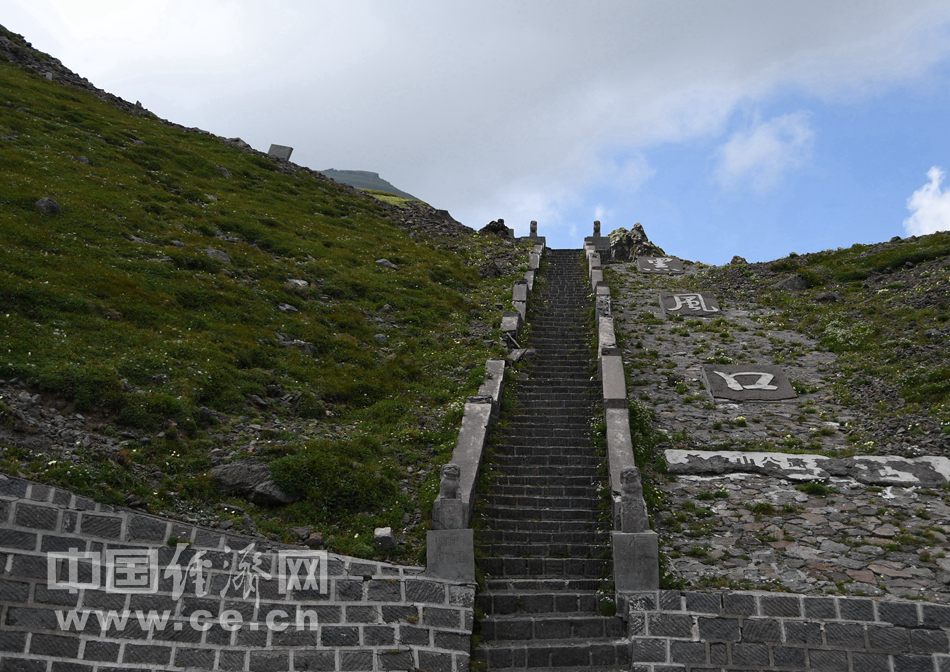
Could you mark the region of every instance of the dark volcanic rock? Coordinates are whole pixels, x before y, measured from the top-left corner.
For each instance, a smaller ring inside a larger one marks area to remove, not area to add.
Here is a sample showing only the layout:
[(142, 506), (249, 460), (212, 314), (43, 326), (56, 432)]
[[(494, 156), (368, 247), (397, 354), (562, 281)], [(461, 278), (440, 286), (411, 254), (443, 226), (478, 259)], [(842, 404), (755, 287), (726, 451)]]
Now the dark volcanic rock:
[(649, 241), (642, 225), (638, 221), (630, 231), (623, 228), (618, 228), (609, 234), (611, 258), (614, 261), (629, 261), (634, 260), (639, 256), (666, 256), (663, 250)]
[(265, 505), (284, 505), (292, 503), (295, 499), (281, 490), (272, 480), (270, 470), (266, 465), (250, 460), (241, 460), (216, 467), (209, 472), (212, 477), (226, 493), (243, 497), (255, 503)]
[(503, 238), (510, 238), (512, 234), (511, 230), (505, 225), (503, 219), (498, 219), (500, 220), (490, 222), (490, 223), (478, 231), (479, 233), (496, 235)]

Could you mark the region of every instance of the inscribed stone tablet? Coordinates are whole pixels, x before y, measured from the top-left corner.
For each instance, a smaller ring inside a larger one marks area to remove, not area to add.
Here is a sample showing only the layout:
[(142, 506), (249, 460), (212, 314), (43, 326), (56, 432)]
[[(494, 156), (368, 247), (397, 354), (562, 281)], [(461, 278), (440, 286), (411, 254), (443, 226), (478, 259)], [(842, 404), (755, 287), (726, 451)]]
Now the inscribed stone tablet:
[(451, 581), (474, 583), (475, 579), (475, 567), (473, 533), (472, 529), (427, 531), (427, 574)]
[(613, 531), (612, 538), (614, 574), (615, 587), (618, 592), (630, 592), (656, 590), (659, 586), (658, 538), (656, 532), (634, 533), (625, 533)]
[(289, 160), (293, 149), (292, 147), (272, 144), (268, 152), (268, 155), (275, 158), (283, 160)]
[(703, 317), (710, 316), (718, 316), (721, 312), (716, 297), (710, 293), (667, 293), (660, 293), (660, 305), (666, 314)]
[(641, 273), (658, 274), (680, 274), (684, 272), (681, 260), (669, 257), (642, 257), (637, 257), (637, 263), (638, 269)]
[(779, 367), (763, 364), (727, 365), (707, 364), (702, 367), (704, 383), (713, 398), (740, 401), (770, 401), (796, 398), (796, 394), (789, 381)]

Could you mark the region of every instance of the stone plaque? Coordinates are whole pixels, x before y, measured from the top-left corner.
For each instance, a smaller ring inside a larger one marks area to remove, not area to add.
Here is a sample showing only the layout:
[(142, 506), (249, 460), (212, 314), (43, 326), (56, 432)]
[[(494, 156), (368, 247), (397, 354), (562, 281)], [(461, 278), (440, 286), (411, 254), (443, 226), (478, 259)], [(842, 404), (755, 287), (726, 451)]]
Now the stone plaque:
[(682, 274), (684, 271), (681, 260), (670, 257), (643, 257), (637, 257), (638, 270), (642, 273), (671, 275), (672, 274)]
[(779, 367), (764, 364), (726, 365), (708, 364), (702, 366), (703, 378), (707, 389), (714, 399), (726, 399), (736, 401), (767, 401), (793, 399), (797, 396), (789, 381)]
[(660, 294), (660, 305), (666, 314), (706, 317), (720, 315), (721, 311), (715, 296), (710, 293), (669, 293), (665, 292)]
[(289, 160), (293, 150), (293, 147), (272, 144), (268, 152), (268, 155), (275, 158), (283, 160)]
[(659, 567), (658, 538), (656, 532), (626, 533), (613, 531), (612, 536), (612, 544), (615, 588), (619, 592), (629, 592), (655, 590), (659, 588)]
[(468, 529), (442, 530), (427, 532), (427, 564), (426, 573), (436, 577), (452, 581), (475, 583), (475, 565), (473, 529)]

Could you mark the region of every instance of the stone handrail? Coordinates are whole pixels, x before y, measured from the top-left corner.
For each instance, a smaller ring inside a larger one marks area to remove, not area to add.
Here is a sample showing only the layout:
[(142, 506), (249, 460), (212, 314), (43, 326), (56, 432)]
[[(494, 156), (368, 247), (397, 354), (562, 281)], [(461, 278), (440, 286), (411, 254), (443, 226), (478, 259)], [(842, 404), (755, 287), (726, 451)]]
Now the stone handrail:
[(625, 615), (628, 596), (636, 592), (657, 589), (659, 585), (658, 540), (656, 533), (650, 530), (640, 474), (636, 466), (632, 436), (630, 430), (626, 380), (621, 351), (617, 348), (609, 287), (604, 280), (600, 254), (594, 240), (586, 239), (585, 246), (590, 280), (596, 303), (596, 322), (598, 341), (598, 371), (602, 386), (606, 435), (609, 481), (611, 493), (613, 528), (611, 536), (615, 586), (619, 612)]
[[(474, 583), (474, 536), (470, 525), (475, 503), (475, 490), (484, 454), (485, 445), (491, 424), (498, 419), (504, 384), (506, 360), (490, 359), (486, 363), (485, 378), (476, 396), (469, 397), (465, 405), (457, 442), (450, 462), (442, 468), (439, 494), (434, 502), (432, 528), (427, 535), (427, 574), (438, 578)], [(513, 311), (502, 311), (501, 328), (505, 347), (521, 349), (517, 339), (526, 314), (527, 304), (544, 249), (544, 243), (536, 243), (529, 256), (529, 268), (524, 277), (514, 283), (512, 295)], [(531, 239), (538, 240), (535, 228)]]

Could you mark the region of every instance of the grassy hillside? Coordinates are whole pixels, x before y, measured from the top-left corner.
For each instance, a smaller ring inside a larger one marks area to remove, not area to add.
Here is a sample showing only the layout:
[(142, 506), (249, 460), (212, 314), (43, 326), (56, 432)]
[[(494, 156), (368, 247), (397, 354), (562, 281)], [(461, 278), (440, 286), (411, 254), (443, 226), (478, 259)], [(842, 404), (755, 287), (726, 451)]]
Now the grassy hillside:
[(382, 179), (377, 173), (367, 171), (326, 169), (319, 172), (330, 178), (368, 192), (379, 192), (409, 200), (419, 200), (414, 196), (395, 187), (386, 180)]
[[(6, 446), (2, 468), (70, 486), (107, 502), (141, 501), (148, 508), (222, 519), (216, 505), (226, 500), (247, 510), (262, 532), (289, 540), (288, 525), (314, 525), (337, 550), (370, 556), (373, 526), (407, 527), (409, 546), (395, 554), (416, 552), (441, 465), (451, 453), (463, 398), (478, 386), (483, 361), (497, 351), (485, 343), (497, 321), (496, 304), (508, 296), (512, 279), (482, 280), (477, 267), (497, 256), (527, 257), (509, 244), (467, 233), (452, 239), (403, 229), (398, 210), (306, 170), (283, 167), (210, 134), (184, 130), (146, 115), (131, 115), (89, 93), (44, 78), (0, 59), (0, 379), (26, 381), (29, 392), (68, 404), (63, 411), (83, 413), (85, 427), (117, 442), (71, 447), (57, 454)], [(205, 474), (217, 455), (255, 457), (271, 464), (281, 486), (304, 500), (285, 508), (268, 509), (223, 496)], [(63, 206), (60, 214), (42, 214), (34, 203), (46, 196)], [(0, 419), (8, 430), (16, 425), (9, 406), (2, 404)], [(398, 271), (374, 262), (388, 258)]]

